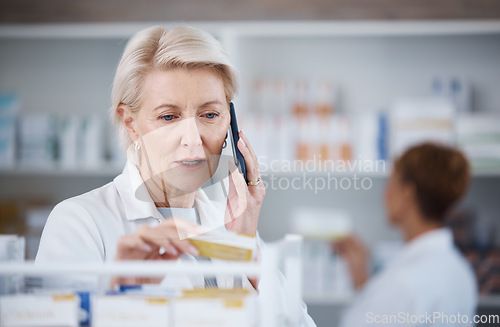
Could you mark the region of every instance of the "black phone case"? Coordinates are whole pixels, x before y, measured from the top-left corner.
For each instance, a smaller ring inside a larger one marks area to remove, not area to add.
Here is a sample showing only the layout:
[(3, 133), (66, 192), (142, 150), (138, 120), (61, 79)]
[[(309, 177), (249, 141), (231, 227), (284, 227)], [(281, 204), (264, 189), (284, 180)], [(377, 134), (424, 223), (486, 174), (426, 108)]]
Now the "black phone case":
[(245, 164), (243, 156), (239, 150), (237, 146), (239, 139), (238, 128), (235, 111), (233, 103), (231, 101), (230, 106), (230, 125), (232, 141), (233, 155), (235, 163), (239, 170), (244, 176), (246, 182), (248, 182), (247, 177)]

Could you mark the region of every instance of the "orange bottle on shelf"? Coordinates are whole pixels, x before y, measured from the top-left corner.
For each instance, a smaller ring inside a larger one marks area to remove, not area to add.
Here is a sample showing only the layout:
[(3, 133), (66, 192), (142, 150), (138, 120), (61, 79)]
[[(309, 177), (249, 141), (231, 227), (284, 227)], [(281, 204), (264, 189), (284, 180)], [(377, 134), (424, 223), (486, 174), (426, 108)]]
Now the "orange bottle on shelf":
[(295, 82), (295, 97), (293, 101), (292, 107), (292, 111), (295, 117), (300, 119), (306, 117), (309, 112), (307, 95), (308, 91), (308, 84), (304, 79), (300, 79)]
[(330, 116), (335, 112), (334, 103), (334, 89), (332, 83), (327, 79), (322, 79), (317, 82), (316, 97), (316, 102), (315, 111), (318, 117), (326, 118)]
[(343, 160), (348, 161), (352, 159), (351, 128), (349, 119), (347, 117), (343, 117), (339, 122), (340, 148), (340, 159)]

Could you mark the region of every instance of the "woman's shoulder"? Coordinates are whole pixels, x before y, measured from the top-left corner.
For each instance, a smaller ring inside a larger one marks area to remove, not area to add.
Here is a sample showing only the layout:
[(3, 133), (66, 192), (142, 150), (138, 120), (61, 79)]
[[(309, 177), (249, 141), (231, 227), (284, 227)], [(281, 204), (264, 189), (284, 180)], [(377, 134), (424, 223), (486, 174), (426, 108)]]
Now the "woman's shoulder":
[(58, 203), (56, 206), (69, 206), (73, 205), (85, 207), (93, 207), (98, 206), (102, 204), (106, 204), (110, 198), (116, 197), (118, 195), (117, 190), (112, 181), (102, 186), (86, 192), (66, 199)]
[(111, 211), (115, 211), (118, 209), (116, 206), (119, 195), (115, 186), (114, 186), (112, 181), (102, 186), (79, 195), (68, 198), (58, 203), (53, 209), (48, 220), (71, 219), (79, 218), (84, 219), (93, 219), (95, 215), (100, 215)]

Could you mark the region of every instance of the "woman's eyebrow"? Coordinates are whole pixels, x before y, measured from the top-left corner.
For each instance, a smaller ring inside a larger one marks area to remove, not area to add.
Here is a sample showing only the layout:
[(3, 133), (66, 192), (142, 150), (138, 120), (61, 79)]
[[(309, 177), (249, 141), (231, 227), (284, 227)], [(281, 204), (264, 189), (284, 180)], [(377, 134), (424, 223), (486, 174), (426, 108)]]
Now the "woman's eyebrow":
[(166, 104), (162, 104), (153, 109), (153, 111), (155, 111), (161, 109), (169, 108), (174, 109), (179, 109), (179, 106), (174, 104), (164, 103)]
[[(180, 109), (180, 107), (178, 105), (170, 103), (164, 103), (154, 108), (153, 111), (159, 110), (162, 109)], [(222, 105), (222, 103), (218, 100), (210, 100), (212, 101), (208, 101), (198, 106), (200, 108), (208, 107), (213, 105), (218, 106)]]
[(214, 100), (206, 102), (199, 106), (201, 108), (210, 106), (214, 105), (219, 106), (222, 104), (219, 100)]

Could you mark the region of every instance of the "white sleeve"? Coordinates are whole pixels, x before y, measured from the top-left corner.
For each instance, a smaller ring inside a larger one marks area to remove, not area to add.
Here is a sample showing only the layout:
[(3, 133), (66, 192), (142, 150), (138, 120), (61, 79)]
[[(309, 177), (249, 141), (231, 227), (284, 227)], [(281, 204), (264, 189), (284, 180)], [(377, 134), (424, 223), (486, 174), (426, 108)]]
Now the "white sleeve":
[[(360, 326), (373, 326), (379, 324), (386, 326), (399, 326), (409, 324), (406, 319), (407, 315), (417, 315), (421, 313), (421, 309), (418, 304), (419, 295), (412, 286), (411, 283), (406, 282), (406, 279), (401, 277), (393, 279), (390, 284), (383, 285), (383, 287), (379, 283), (376, 288), (363, 290), (354, 298), (352, 303), (343, 314), (340, 325), (341, 327)], [(364, 288), (370, 288), (370, 280)]]
[[(104, 260), (104, 248), (99, 231), (93, 219), (86, 209), (78, 203), (72, 199), (68, 199), (57, 205), (52, 211), (48, 219), (43, 231), (37, 255), (35, 260), (35, 264), (48, 264), (58, 262), (69, 263), (69, 262), (102, 263)], [(37, 278), (42, 282), (44, 288), (51, 289), (94, 290), (98, 287), (98, 278), (95, 276), (83, 275), (51, 275)], [(109, 278), (102, 278), (103, 283), (108, 283)]]

